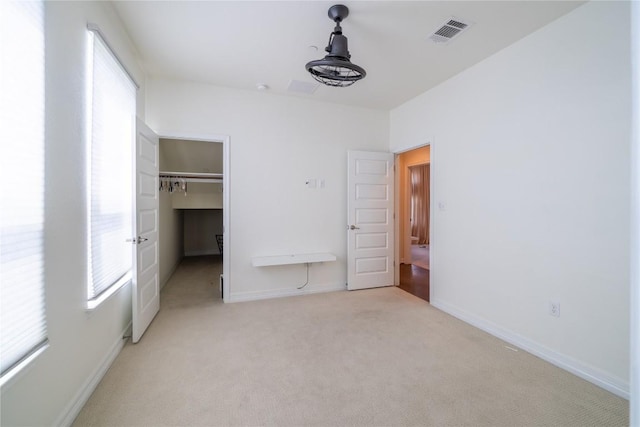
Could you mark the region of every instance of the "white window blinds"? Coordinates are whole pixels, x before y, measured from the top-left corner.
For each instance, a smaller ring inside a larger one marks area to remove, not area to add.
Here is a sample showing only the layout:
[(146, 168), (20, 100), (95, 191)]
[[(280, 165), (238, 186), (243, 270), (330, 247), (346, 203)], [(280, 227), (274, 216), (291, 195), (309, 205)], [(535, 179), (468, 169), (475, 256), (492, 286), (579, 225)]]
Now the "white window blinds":
[(0, 188), (0, 301), (1, 315), (0, 364), (2, 383), (43, 350), (47, 342), (43, 273), (44, 267), (43, 241), (44, 213), (44, 113), (45, 104), (44, 81), (44, 40), (43, 3), (36, 1), (25, 2), (11, 1), (1, 1), (0, 6), (0, 118), (1, 139), (0, 172), (1, 183)]
[(90, 309), (131, 279), (133, 245), (125, 240), (133, 238), (133, 199), (133, 154), (136, 87), (98, 32), (89, 30), (91, 52), (89, 56), (89, 81), (91, 86), (88, 92), (89, 100), (88, 175), (89, 251), (88, 304)]

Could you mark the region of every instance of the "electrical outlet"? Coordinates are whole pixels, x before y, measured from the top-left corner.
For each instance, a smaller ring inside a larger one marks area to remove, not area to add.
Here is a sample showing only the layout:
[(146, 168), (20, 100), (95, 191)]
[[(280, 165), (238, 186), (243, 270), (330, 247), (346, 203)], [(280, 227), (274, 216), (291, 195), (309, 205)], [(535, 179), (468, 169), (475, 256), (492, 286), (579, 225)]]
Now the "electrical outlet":
[(558, 302), (550, 301), (549, 304), (549, 314), (552, 316), (556, 317), (560, 317), (560, 303)]

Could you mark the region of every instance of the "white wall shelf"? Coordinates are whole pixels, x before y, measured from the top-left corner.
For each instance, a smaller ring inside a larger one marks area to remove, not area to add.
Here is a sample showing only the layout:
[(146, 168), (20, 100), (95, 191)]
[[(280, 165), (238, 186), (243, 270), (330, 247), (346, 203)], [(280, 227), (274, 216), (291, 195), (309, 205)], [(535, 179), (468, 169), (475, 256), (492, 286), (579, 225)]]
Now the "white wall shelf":
[(329, 253), (316, 253), (312, 254), (294, 254), (274, 256), (268, 256), (252, 257), (252, 266), (257, 267), (273, 266), (284, 265), (314, 263), (336, 261), (337, 257), (333, 254)]

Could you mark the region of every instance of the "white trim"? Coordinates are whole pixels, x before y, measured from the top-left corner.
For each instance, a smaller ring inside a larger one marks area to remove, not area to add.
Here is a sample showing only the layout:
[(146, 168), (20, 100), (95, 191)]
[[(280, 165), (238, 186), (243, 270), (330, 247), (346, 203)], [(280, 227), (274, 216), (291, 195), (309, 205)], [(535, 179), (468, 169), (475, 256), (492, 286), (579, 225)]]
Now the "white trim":
[(98, 25), (93, 23), (87, 23), (87, 29), (91, 32), (99, 37), (102, 42), (107, 48), (120, 67), (125, 73), (138, 91), (140, 87), (133, 75), (128, 69), (112, 47)]
[(122, 288), (126, 285), (131, 284), (132, 280), (132, 271), (129, 271), (122, 277), (101, 294), (87, 301), (86, 308), (89, 311), (96, 309), (103, 302), (116, 293)]
[(404, 259), (400, 257), (400, 246), (402, 241), (400, 227), (401, 224), (400, 219), (400, 193), (401, 195), (400, 186), (400, 179), (399, 154), (401, 153), (394, 152), (394, 220), (394, 286), (400, 286), (400, 266), (404, 261)]
[(630, 167), (631, 173), (631, 195), (630, 200), (631, 204), (630, 225), (631, 232), (630, 259), (630, 319), (631, 323), (630, 332), (630, 375), (631, 379), (630, 420), (630, 426), (640, 427), (640, 260), (640, 132), (640, 81), (637, 77), (640, 70), (640, 2), (632, 1), (630, 5), (631, 11), (631, 57), (632, 93), (631, 98), (632, 102), (631, 161)]
[(219, 134), (194, 133), (171, 130), (155, 130), (160, 139), (175, 139), (223, 143), (223, 238), (224, 242), (223, 249), (223, 258), (224, 294), (223, 302), (230, 302), (230, 283), (231, 283), (229, 258), (230, 254), (230, 240), (229, 236), (230, 224), (230, 179), (231, 175), (230, 166), (230, 136)]
[(131, 321), (122, 332), (122, 333), (113, 344), (101, 362), (80, 388), (76, 394), (68, 403), (52, 425), (59, 426), (70, 426), (78, 415), (83, 407), (97, 387), (100, 382), (125, 345), (126, 341), (123, 337), (126, 336), (131, 329)]
[(503, 328), (487, 320), (467, 312), (438, 299), (432, 299), (430, 303), (434, 307), (492, 335), (524, 350), (550, 363), (625, 399), (629, 399), (629, 383), (614, 377), (592, 366), (586, 364), (566, 355), (562, 354), (509, 330)]
[(33, 362), (43, 353), (49, 348), (49, 340), (47, 339), (39, 348), (7, 371), (0, 379), (0, 389), (6, 388), (7, 389), (25, 373), (30, 370), (33, 365)]
[[(400, 187), (402, 184), (400, 181), (401, 174), (399, 160), (400, 155), (410, 151), (425, 147), (429, 147), (429, 155), (430, 173), (430, 210), (429, 214), (430, 258), (430, 267), (432, 266), (432, 251), (434, 212), (433, 179), (433, 169), (432, 165), (434, 136), (430, 136), (425, 143), (406, 148), (398, 149), (391, 152), (394, 154), (395, 186), (395, 195), (394, 208), (395, 212), (394, 227), (394, 237), (395, 248), (394, 257), (396, 264), (394, 282), (395, 286), (399, 286), (400, 282), (400, 271), (399, 264), (407, 261), (400, 257), (400, 248), (403, 243), (403, 236), (401, 235), (400, 210)], [(409, 254), (409, 263), (412, 261), (410, 252)], [(429, 275), (432, 270), (429, 268)], [(417, 163), (416, 165), (421, 164), (427, 163)], [(430, 293), (432, 288), (434, 287), (430, 287)]]
[(275, 298), (321, 293), (347, 290), (346, 284), (310, 285), (302, 290), (288, 288), (286, 289), (266, 290), (235, 293), (229, 296), (228, 302), (243, 302)]

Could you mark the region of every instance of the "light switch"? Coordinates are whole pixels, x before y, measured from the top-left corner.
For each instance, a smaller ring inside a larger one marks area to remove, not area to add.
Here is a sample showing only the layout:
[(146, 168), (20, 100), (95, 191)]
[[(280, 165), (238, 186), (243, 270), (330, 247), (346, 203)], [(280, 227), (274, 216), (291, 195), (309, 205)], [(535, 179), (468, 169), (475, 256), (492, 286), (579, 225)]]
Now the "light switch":
[(314, 178), (310, 178), (308, 179), (307, 179), (305, 184), (307, 188), (312, 189), (316, 188), (317, 186), (317, 180)]

